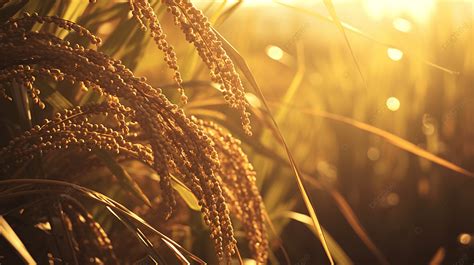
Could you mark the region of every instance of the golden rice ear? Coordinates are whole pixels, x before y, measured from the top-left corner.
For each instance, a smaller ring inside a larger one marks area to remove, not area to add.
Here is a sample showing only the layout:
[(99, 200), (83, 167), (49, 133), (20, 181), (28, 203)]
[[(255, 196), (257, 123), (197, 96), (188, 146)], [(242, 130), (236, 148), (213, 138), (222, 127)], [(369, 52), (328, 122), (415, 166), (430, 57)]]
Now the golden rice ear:
[(6, 87), (10, 86), (17, 88), (25, 88), (28, 94), (32, 99), (33, 103), (37, 104), (41, 109), (45, 109), (45, 105), (42, 101), (39, 96), (40, 90), (33, 86), (33, 82), (35, 81), (35, 77), (25, 73), (32, 69), (29, 67), (23, 67), (23, 65), (19, 65), (12, 68), (0, 71), (0, 82), (4, 83), (0, 87), (0, 96), (10, 101), (13, 99), (7, 95), (6, 91)]
[(12, 19), (9, 24), (14, 28), (20, 28), (26, 30), (35, 23), (45, 24), (45, 23), (49, 24), (53, 24), (61, 28), (69, 31), (73, 31), (84, 37), (89, 40), (92, 44), (99, 45), (101, 44), (102, 40), (98, 37), (91, 33), (89, 30), (74, 22), (66, 20), (56, 16), (41, 16), (36, 13), (31, 14), (25, 12), (22, 17), (16, 19)]
[[(167, 6), (167, 10), (174, 18), (174, 22), (183, 32), (187, 41), (194, 44), (200, 57), (209, 69), (212, 81), (220, 84), (225, 99), (229, 105), (239, 111), (244, 131), (251, 136), (250, 114), (247, 110), (249, 105), (245, 98), (245, 91), (241, 80), (232, 61), (224, 49), (221, 42), (216, 35), (207, 19), (201, 11), (194, 7), (190, 1), (182, 0), (166, 0), (162, 2)], [(154, 11), (147, 0), (130, 0), (130, 4), (132, 12), (139, 22), (142, 28), (145, 28), (144, 20), (148, 20), (151, 33), (159, 49), (165, 53), (165, 60), (170, 68), (175, 71), (175, 79), (179, 86), (183, 101), (187, 99), (181, 84), (182, 80), (178, 68), (176, 60), (176, 54), (166, 40), (166, 36), (163, 31)]]
[(164, 59), (170, 69), (174, 70), (174, 79), (178, 86), (178, 90), (181, 95), (181, 100), (183, 104), (187, 104), (187, 97), (185, 94), (184, 89), (182, 85), (183, 81), (180, 73), (178, 64), (176, 54), (173, 47), (166, 39), (166, 34), (164, 34), (162, 27), (155, 13), (148, 0), (129, 0), (130, 8), (133, 15), (139, 23), (142, 30), (146, 30), (147, 26), (145, 25), (145, 21), (148, 21), (148, 26), (150, 30), (150, 34), (157, 46), (165, 55)]
[(256, 174), (240, 146), (241, 142), (230, 134), (225, 132), (213, 122), (205, 121), (193, 118), (212, 140), (220, 162), (219, 166), (216, 170), (222, 184), (226, 200), (231, 206), (231, 211), (237, 218), (241, 222), (247, 238), (249, 242), (248, 244), (255, 260), (262, 264), (266, 263), (268, 256), (268, 248), (269, 246), (265, 224), (265, 209), (256, 182)]
[[(101, 104), (93, 104), (75, 107), (56, 114), (52, 120), (45, 119), (41, 125), (37, 125), (22, 135), (12, 139), (8, 145), (0, 150), (0, 164), (7, 165), (1, 169), (4, 175), (13, 167), (20, 165), (35, 156), (42, 156), (53, 150), (68, 149), (72, 148), (81, 151), (90, 151), (94, 149), (112, 151), (116, 153), (120, 153), (131, 158), (140, 160), (151, 165), (152, 161), (152, 157), (148, 148), (140, 144), (135, 144), (126, 140), (123, 134), (123, 127), (128, 125), (124, 118), (126, 116), (131, 117), (132, 110), (116, 102), (107, 101)], [(117, 115), (117, 126), (113, 128), (101, 124), (97, 124), (89, 122), (89, 117), (100, 114), (104, 114)]]

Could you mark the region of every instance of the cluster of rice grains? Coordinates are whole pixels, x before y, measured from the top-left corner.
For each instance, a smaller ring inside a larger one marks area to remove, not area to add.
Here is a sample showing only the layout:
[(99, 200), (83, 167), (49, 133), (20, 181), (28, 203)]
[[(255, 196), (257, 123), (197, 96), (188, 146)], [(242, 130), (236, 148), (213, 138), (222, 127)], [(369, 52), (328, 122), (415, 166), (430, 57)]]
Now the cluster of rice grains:
[(241, 223), (248, 239), (250, 249), (259, 263), (264, 263), (267, 258), (267, 253), (268, 243), (265, 223), (264, 206), (256, 184), (256, 174), (240, 146), (240, 141), (231, 135), (226, 133), (214, 123), (193, 118), (194, 121), (199, 124), (200, 128), (207, 133), (212, 140), (213, 147), (217, 152), (219, 157), (220, 165), (215, 171), (223, 184), (223, 188), (225, 199), (231, 206), (232, 210)]
[[(265, 263), (267, 256), (267, 241), (263, 216), (263, 205), (255, 183), (255, 173), (239, 146), (239, 142), (212, 124), (188, 118), (182, 109), (168, 100), (161, 91), (148, 85), (143, 78), (138, 78), (120, 62), (92, 49), (72, 44), (46, 32), (34, 32), (29, 30), (34, 23), (52, 23), (65, 29), (75, 31), (95, 44), (101, 43), (98, 38), (80, 26), (56, 17), (44, 17), (36, 15), (25, 14), (19, 18), (12, 19), (0, 26), (0, 94), (11, 100), (5, 89), (14, 85), (26, 87), (35, 103), (44, 109), (44, 104), (39, 98), (39, 90), (33, 87), (35, 78), (60, 81), (65, 80), (99, 92), (103, 97), (103, 103), (75, 107), (56, 114), (51, 120), (47, 120), (12, 140), (0, 150), (0, 175), (7, 175), (33, 157), (44, 155), (52, 150), (72, 149), (84, 152), (101, 149), (143, 162), (153, 168), (159, 174), (166, 217), (169, 217), (176, 202), (171, 184), (171, 175), (179, 176), (197, 197), (201, 206), (203, 217), (210, 230), (220, 262), (229, 262), (237, 249), (227, 203), (242, 223), (249, 239), (250, 248), (256, 260)], [(186, 1), (165, 1), (180, 27), (186, 34), (186, 38), (195, 44), (201, 56), (211, 70), (212, 78), (223, 85), (226, 99), (241, 112), (245, 129), (250, 133), (250, 129), (242, 85), (230, 61), (203, 15)], [(176, 82), (181, 82), (174, 52), (167, 42), (156, 17), (147, 1), (137, 0), (131, 2), (133, 13), (141, 22), (145, 18), (149, 21), (153, 36), (158, 45), (166, 54), (166, 62), (175, 72)], [(100, 117), (113, 116), (111, 124), (101, 123)], [(137, 130), (147, 142), (135, 141)]]
[[(167, 11), (172, 14), (175, 24), (180, 27), (185, 36), (187, 41), (193, 44), (196, 48), (199, 55), (210, 71), (211, 80), (221, 85), (225, 100), (230, 104), (230, 106), (239, 110), (243, 127), (246, 133), (251, 135), (251, 131), (249, 113), (247, 109), (249, 105), (245, 98), (245, 92), (240, 78), (236, 71), (233, 63), (225, 51), (221, 42), (212, 28), (206, 16), (199, 10), (188, 0), (165, 0), (161, 1), (167, 6)], [(152, 8), (147, 0), (130, 0), (130, 4), (132, 13), (137, 19), (143, 29), (147, 29), (144, 23), (145, 20), (149, 21), (149, 26), (152, 36), (157, 44), (159, 49), (165, 53), (165, 60), (171, 69), (175, 70), (175, 80), (179, 84), (181, 93), (185, 93), (181, 85), (181, 77), (178, 69), (176, 55), (172, 47), (166, 40), (166, 34), (164, 34), (161, 26)]]

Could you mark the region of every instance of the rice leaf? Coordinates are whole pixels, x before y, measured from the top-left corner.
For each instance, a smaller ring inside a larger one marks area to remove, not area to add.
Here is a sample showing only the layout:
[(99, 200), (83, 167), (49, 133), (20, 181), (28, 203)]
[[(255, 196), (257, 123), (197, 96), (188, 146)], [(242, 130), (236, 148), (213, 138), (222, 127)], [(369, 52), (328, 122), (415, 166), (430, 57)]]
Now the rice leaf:
[[(173, 189), (175, 189), (188, 206), (191, 209), (196, 211), (200, 211), (202, 209), (199, 205), (198, 200), (188, 187), (180, 180), (175, 176), (173, 175), (169, 175), (171, 176), (172, 184)], [(159, 177), (156, 173), (152, 173), (154, 174), (149, 175), (150, 178), (156, 181), (159, 181)]]
[(174, 176), (172, 176), (172, 187), (176, 190), (186, 203), (192, 210), (198, 211), (202, 210), (198, 202), (198, 200), (188, 187), (182, 182), (177, 178)]
[(138, 260), (133, 263), (133, 265), (158, 265), (158, 263), (154, 260), (153, 259), (153, 258), (148, 255), (145, 256), (145, 257)]
[(284, 148), (293, 171), (294, 172), (298, 187), (306, 207), (311, 217), (315, 229), (318, 233), (318, 236), (331, 264), (333, 265), (334, 262), (325, 239), (322, 229), (311, 201), (307, 193), (301, 178), (301, 174), (281, 132), (277, 123), (274, 118), (261, 90), (260, 89), (247, 64), (243, 58), (231, 44), (215, 30), (214, 31), (222, 43), (224, 48), (229, 56), (242, 72), (253, 88), (262, 102), (267, 115), (270, 119), (277, 134), (278, 139)]
[(173, 245), (175, 248), (184, 253), (195, 261), (200, 264), (206, 264), (205, 262), (181, 246), (176, 242), (153, 227), (139, 216), (121, 204), (109, 197), (103, 194), (76, 184), (57, 180), (47, 179), (10, 179), (8, 180), (0, 180), (0, 186), (13, 185), (30, 184), (21, 191), (16, 190), (11, 192), (5, 191), (0, 192), (0, 200), (12, 199), (20, 197), (44, 195), (69, 196), (77, 196), (89, 199), (109, 207), (124, 220), (126, 219), (130, 220), (129, 224), (141, 226), (155, 233), (159, 239), (164, 239)]
[(115, 176), (121, 185), (129, 191), (136, 197), (147, 205), (147, 206), (151, 207), (151, 202), (145, 194), (140, 187), (124, 168), (108, 153), (102, 150), (95, 150), (94, 153), (104, 162), (107, 167)]
[[(351, 118), (327, 112), (308, 109), (296, 108), (292, 106), (291, 108), (293, 109), (309, 115), (316, 116), (343, 123), (378, 136), (382, 138), (397, 147), (441, 166), (466, 176), (470, 177), (474, 177), (474, 173), (467, 170), (449, 161), (429, 152), (406, 140), (396, 135), (363, 122), (358, 121)], [(285, 106), (279, 103), (276, 103), (284, 108)]]
[(218, 26), (224, 23), (237, 9), (243, 2), (243, 0), (239, 0), (221, 14), (217, 19), (215, 23), (216, 26)]
[[(59, 16), (64, 19), (71, 21), (77, 21), (78, 17), (83, 13), (87, 7), (89, 3), (85, 1), (72, 1), (70, 2), (66, 2), (68, 3), (61, 2), (60, 6), (63, 10), (62, 9), (60, 14), (54, 14)], [(62, 39), (64, 39), (70, 32), (64, 29), (58, 28), (57, 31), (57, 36)]]
[(41, 96), (43, 100), (53, 107), (56, 111), (67, 109), (73, 107), (73, 104), (58, 91), (46, 82), (40, 82), (39, 84), (42, 90)]
[(96, 29), (102, 24), (124, 16), (129, 9), (129, 3), (115, 3), (109, 7), (107, 7), (105, 2), (99, 2), (94, 4), (95, 8), (93, 12), (82, 14), (79, 20), (79, 24), (84, 25), (91, 29)]
[[(222, 1), (218, 7), (212, 12), (212, 15), (210, 15), (209, 20), (212, 25), (215, 25), (215, 23), (217, 20), (221, 15), (224, 11), (224, 9), (226, 5), (226, 1)], [(220, 2), (215, 2), (218, 3)]]
[(51, 202), (50, 207), (47, 208), (48, 215), (48, 219), (51, 226), (51, 232), (57, 245), (57, 250), (56, 255), (59, 255), (65, 264), (70, 264), (79, 265), (75, 249), (73, 245), (73, 239), (72, 230), (68, 229), (66, 217), (60, 200), (56, 199)]
[(354, 62), (356, 66), (360, 76), (365, 86), (366, 90), (367, 92), (368, 90), (368, 85), (363, 75), (358, 61), (353, 50), (348, 38), (342, 25), (341, 22), (338, 17), (334, 6), (332, 2), (332, 0), (323, 0), (325, 5), (329, 12), (334, 22), (335, 23), (342, 34), (349, 49)]
[(221, 112), (213, 110), (203, 109), (192, 109), (187, 112), (190, 115), (212, 118), (218, 120), (224, 120), (228, 117), (226, 115)]
[(32, 119), (31, 112), (29, 104), (29, 99), (26, 88), (19, 84), (15, 82), (13, 82), (11, 87), (13, 100), (16, 106), (19, 117), (19, 121), (21, 126), (24, 130), (31, 128), (32, 124)]
[(140, 243), (146, 248), (149, 258), (157, 264), (164, 264), (163, 258), (159, 254), (154, 247), (153, 243), (146, 237), (140, 229), (135, 226), (124, 219), (114, 211), (111, 207), (107, 206), (106, 207), (106, 208), (117, 219), (130, 231), (134, 234)]
[(11, 245), (18, 253), (27, 264), (32, 265), (36, 265), (37, 263), (36, 262), (29, 253), (25, 246), (21, 240), (17, 235), (9, 224), (4, 217), (0, 215), (0, 233)]
[[(284, 256), (286, 263), (286, 264), (290, 265), (291, 264), (289, 256), (287, 251), (283, 244), (283, 242), (276, 230), (270, 217), (269, 216), (267, 211), (265, 210), (264, 214), (265, 218), (265, 220), (267, 223), (270, 229), (270, 230), (275, 238), (276, 244), (278, 245), (282, 252)], [(274, 250), (270, 249), (270, 253), (272, 254), (270, 257), (274, 256), (273, 253), (273, 251)], [(277, 262), (272, 261), (272, 264), (275, 263), (277, 264)], [(273, 258), (276, 260), (276, 258), (274, 257)]]
[(0, 11), (0, 24), (2, 24), (6, 21), (12, 17), (21, 9), (28, 3), (28, 0), (21, 0), (16, 3), (10, 4), (1, 8)]
[(356, 215), (348, 203), (342, 195), (338, 191), (334, 190), (330, 190), (329, 192), (337, 204), (339, 209), (343, 215), (357, 235), (374, 255), (381, 264), (385, 265), (389, 265), (388, 261), (383, 254), (372, 241), (365, 229), (364, 229)]
[(173, 178), (172, 186), (178, 193), (185, 202), (191, 209), (196, 211), (200, 211), (201, 207), (199, 206), (198, 201), (194, 194), (189, 190), (190, 189), (178, 180), (180, 182), (177, 182), (177, 180)]
[(120, 58), (117, 54), (120, 50), (124, 49), (125, 45), (126, 44), (130, 43), (130, 40), (136, 31), (138, 31), (137, 23), (132, 19), (130, 20), (123, 20), (117, 25), (115, 29), (99, 48), (99, 52), (100, 51), (110, 56)]
[[(287, 104), (291, 103), (298, 89), (301, 85), (303, 81), (305, 73), (306, 67), (305, 68), (304, 54), (303, 45), (297, 41), (296, 48), (297, 71), (286, 92), (283, 98), (283, 102)], [(287, 113), (287, 109), (280, 109), (275, 116), (276, 121), (279, 122), (283, 121)]]
[(191, 264), (184, 256), (172, 243), (167, 240), (163, 238), (162, 237), (162, 241), (174, 252), (176, 256), (180, 261), (182, 264), (189, 265)]
[(361, 224), (357, 216), (349, 204), (340, 192), (334, 189), (327, 187), (323, 185), (315, 178), (307, 174), (302, 174), (307, 183), (316, 188), (322, 190), (326, 190), (331, 196), (334, 200), (338, 208), (343, 215), (346, 220), (356, 234), (367, 247), (374, 255), (376, 257), (380, 264), (386, 265), (390, 264), (382, 252), (378, 248), (371, 239), (367, 232)]
[[(331, 251), (334, 256), (334, 260), (336, 261), (338, 265), (350, 265), (354, 264), (347, 254), (346, 254), (342, 248), (332, 236), (323, 228), (322, 228), (326, 236), (327, 242)], [(289, 218), (307, 225), (310, 230), (317, 236), (319, 235), (312, 225), (311, 217), (307, 216), (307, 215), (291, 211), (286, 211), (288, 212), (283, 212), (283, 216)]]

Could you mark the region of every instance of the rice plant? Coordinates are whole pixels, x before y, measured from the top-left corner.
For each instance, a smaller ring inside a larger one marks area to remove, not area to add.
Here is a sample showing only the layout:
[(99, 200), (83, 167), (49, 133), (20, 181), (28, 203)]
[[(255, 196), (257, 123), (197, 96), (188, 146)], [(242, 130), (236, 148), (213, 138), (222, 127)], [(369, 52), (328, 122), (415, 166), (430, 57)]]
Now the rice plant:
[[(75, 179), (79, 173), (68, 168), (54, 167), (32, 172), (22, 169), (23, 165), (30, 163), (42, 163), (51, 156), (63, 156), (67, 154), (82, 157), (83, 166), (103, 164), (104, 157), (112, 156), (116, 160), (135, 160), (147, 166), (159, 175), (161, 216), (168, 219), (176, 205), (175, 192), (172, 186), (172, 177), (178, 177), (197, 199), (205, 223), (209, 228), (219, 262), (229, 263), (237, 250), (230, 214), (233, 210), (245, 227), (254, 258), (263, 263), (267, 258), (267, 240), (264, 222), (264, 208), (255, 183), (255, 174), (237, 140), (212, 123), (206, 123), (193, 117), (186, 116), (182, 108), (170, 102), (159, 88), (154, 88), (146, 83), (146, 78), (138, 78), (122, 63), (86, 45), (73, 44), (48, 32), (31, 30), (34, 24), (52, 24), (59, 28), (75, 32), (94, 45), (99, 45), (101, 40), (86, 29), (75, 23), (58, 17), (24, 13), (20, 17), (7, 19), (2, 26), (2, 94), (5, 99), (25, 104), (21, 111), (29, 112), (29, 99), (43, 110), (46, 105), (39, 97), (41, 90), (35, 86), (37, 81), (66, 82), (83, 90), (91, 90), (100, 96), (97, 100), (56, 112), (53, 117), (34, 125), (28, 120), (29, 129), (11, 139), (1, 152), (2, 175), (8, 180), (12, 177), (31, 180), (26, 190), (7, 187), (15, 183), (6, 182), (4, 197), (9, 198), (28, 191), (37, 179), (67, 178), (63, 172)], [(168, 2), (162, 3), (170, 10), (190, 41), (194, 41), (210, 69), (214, 80), (222, 84), (225, 97), (232, 106), (241, 110), (246, 133), (251, 132), (240, 80), (232, 64), (221, 47), (205, 18), (190, 2)], [(83, 206), (66, 204), (56, 198), (58, 208), (55, 217), (59, 218), (70, 245), (74, 262), (82, 263), (91, 260), (108, 263), (115, 259), (109, 239), (87, 211), (77, 212)], [(144, 31), (143, 19), (149, 20), (151, 33), (160, 50), (164, 51), (167, 64), (175, 71), (175, 80), (178, 85), (182, 100), (186, 101), (173, 47), (168, 44), (151, 5), (145, 1), (140, 2), (130, 1), (130, 7)], [(77, 232), (101, 235), (102, 240), (94, 243), (109, 251), (98, 257), (82, 251), (84, 242), (73, 235), (72, 227), (79, 222), (86, 223), (90, 231)], [(153, 206), (132, 178), (125, 176), (126, 185), (149, 205)], [(32, 198), (54, 192), (46, 187), (31, 194)], [(21, 99), (9, 94), (6, 88), (20, 90)], [(47, 253), (49, 260), (63, 259)], [(52, 218), (48, 214), (41, 216), (35, 218)], [(190, 28), (197, 29), (195, 35)]]
[(0, 252), (0, 264), (426, 264), (467, 264), (473, 260), (471, 201), (473, 169), (472, 84), (472, 3), (466, 0), (455, 3), (431, 0), (417, 2), (403, 1), (222, 1), (155, 0), (99, 1), (71, 0), (4, 0), (0, 2)]

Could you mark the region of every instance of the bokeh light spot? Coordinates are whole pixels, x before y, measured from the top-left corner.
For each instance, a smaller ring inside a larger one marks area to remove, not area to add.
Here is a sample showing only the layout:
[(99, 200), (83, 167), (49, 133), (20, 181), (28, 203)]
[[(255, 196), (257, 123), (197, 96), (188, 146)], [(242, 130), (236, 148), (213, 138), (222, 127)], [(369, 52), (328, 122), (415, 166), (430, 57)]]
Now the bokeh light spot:
[(387, 50), (387, 54), (390, 59), (394, 61), (398, 61), (401, 60), (403, 56), (403, 52), (400, 50), (393, 48), (388, 48)]
[(270, 45), (272, 46), (267, 46), (266, 51), (267, 54), (271, 59), (279, 61), (280, 60), (281, 60), (284, 54), (283, 50), (280, 48), (276, 46)]
[(391, 206), (395, 206), (399, 204), (400, 199), (398, 194), (393, 192), (389, 194), (388, 193), (386, 200), (388, 205)]
[(247, 92), (246, 94), (245, 92), (245, 97), (248, 102), (252, 107), (257, 108), (261, 108), (262, 104), (259, 98), (255, 95), (253, 93)]
[(397, 111), (400, 107), (400, 101), (395, 97), (389, 97), (386, 102), (386, 105), (389, 110), (393, 111)]
[(463, 233), (459, 235), (458, 240), (460, 244), (464, 245), (468, 245), (470, 244), (472, 240), (472, 236), (471, 235), (466, 233)]
[(395, 18), (392, 23), (393, 27), (399, 31), (404, 32), (406, 33), (411, 31), (412, 30), (412, 26), (411, 22), (405, 19), (401, 18)]

